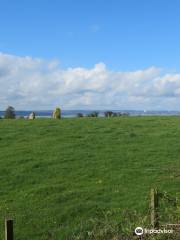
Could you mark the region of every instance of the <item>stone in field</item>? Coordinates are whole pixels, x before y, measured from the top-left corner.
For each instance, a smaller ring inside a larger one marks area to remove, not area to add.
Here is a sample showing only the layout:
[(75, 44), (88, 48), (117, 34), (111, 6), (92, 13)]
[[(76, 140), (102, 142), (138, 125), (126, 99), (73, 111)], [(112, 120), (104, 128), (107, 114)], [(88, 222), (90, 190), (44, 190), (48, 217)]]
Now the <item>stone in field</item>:
[(53, 118), (56, 119), (60, 119), (61, 117), (61, 109), (60, 108), (56, 108), (53, 113)]
[(28, 119), (33, 120), (34, 120), (36, 116), (35, 117), (35, 112), (33, 112), (29, 114)]

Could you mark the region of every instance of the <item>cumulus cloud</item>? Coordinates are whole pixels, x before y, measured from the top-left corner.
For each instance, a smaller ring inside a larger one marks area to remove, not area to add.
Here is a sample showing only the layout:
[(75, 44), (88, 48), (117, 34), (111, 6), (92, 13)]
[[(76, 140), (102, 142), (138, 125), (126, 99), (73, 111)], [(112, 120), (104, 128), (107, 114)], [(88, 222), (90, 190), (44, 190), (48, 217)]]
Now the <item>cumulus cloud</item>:
[(99, 63), (90, 69), (78, 67), (74, 68), (62, 69), (57, 59), (49, 61), (41, 59), (29, 57), (22, 57), (0, 53), (0, 109), (4, 109), (9, 105), (13, 106), (17, 109), (50, 109), (60, 105), (65, 109), (152, 109), (156, 110), (161, 109), (169, 109), (167, 110), (179, 109), (180, 99), (180, 74), (176, 73), (165, 73), (160, 69), (156, 67), (150, 67), (146, 69), (126, 72), (120, 71), (110, 71), (104, 63)]

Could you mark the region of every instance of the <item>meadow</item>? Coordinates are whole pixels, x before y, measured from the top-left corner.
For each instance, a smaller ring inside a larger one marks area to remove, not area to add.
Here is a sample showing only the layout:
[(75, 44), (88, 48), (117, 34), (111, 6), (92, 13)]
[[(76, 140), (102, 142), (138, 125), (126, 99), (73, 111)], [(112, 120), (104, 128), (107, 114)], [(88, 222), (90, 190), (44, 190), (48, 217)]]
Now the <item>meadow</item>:
[[(148, 224), (149, 204), (149, 194), (150, 188), (155, 187), (170, 194), (178, 199), (180, 198), (180, 117), (176, 116), (166, 117), (142, 117), (95, 118), (69, 118), (59, 120), (47, 119), (28, 120), (24, 119), (8, 120), (0, 119), (0, 225), (0, 236), (3, 240), (4, 222), (4, 217), (12, 217), (14, 221), (15, 240), (39, 240), (104, 239), (123, 239), (124, 236), (132, 233), (137, 224)], [(162, 219), (168, 222), (170, 216), (166, 213)], [(180, 213), (178, 209), (174, 210), (177, 215)]]

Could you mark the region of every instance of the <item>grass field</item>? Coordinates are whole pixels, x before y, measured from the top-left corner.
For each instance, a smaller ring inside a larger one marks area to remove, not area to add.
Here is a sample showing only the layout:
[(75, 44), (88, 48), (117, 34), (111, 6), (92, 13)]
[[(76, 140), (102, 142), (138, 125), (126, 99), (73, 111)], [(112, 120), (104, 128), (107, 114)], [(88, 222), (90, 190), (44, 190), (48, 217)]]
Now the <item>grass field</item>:
[(147, 219), (142, 220), (141, 216), (148, 215), (148, 202), (150, 187), (157, 187), (162, 191), (166, 191), (173, 196), (180, 198), (180, 117), (120, 117), (118, 118), (77, 118), (57, 120), (49, 119), (38, 119), (33, 121), (25, 120), (0, 120), (0, 194), (1, 240), (3, 235), (3, 220), (5, 216), (15, 218), (15, 240), (42, 240), (51, 239), (55, 240), (74, 239), (112, 239), (123, 231), (128, 231), (136, 225), (138, 221), (147, 221)]

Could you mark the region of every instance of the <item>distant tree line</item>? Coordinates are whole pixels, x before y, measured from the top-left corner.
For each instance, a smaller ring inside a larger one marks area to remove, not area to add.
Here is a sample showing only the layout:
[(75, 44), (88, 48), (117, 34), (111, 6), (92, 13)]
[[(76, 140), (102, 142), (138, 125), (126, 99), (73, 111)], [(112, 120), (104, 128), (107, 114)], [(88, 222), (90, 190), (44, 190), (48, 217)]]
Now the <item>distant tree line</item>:
[[(104, 117), (110, 118), (108, 117), (116, 117), (127, 116), (130, 114), (128, 113), (120, 112), (106, 111), (103, 113)], [(77, 116), (78, 117), (97, 117), (99, 116), (99, 112), (95, 111), (94, 111), (90, 113), (86, 115), (85, 115), (82, 113), (77, 113), (76, 117)]]

